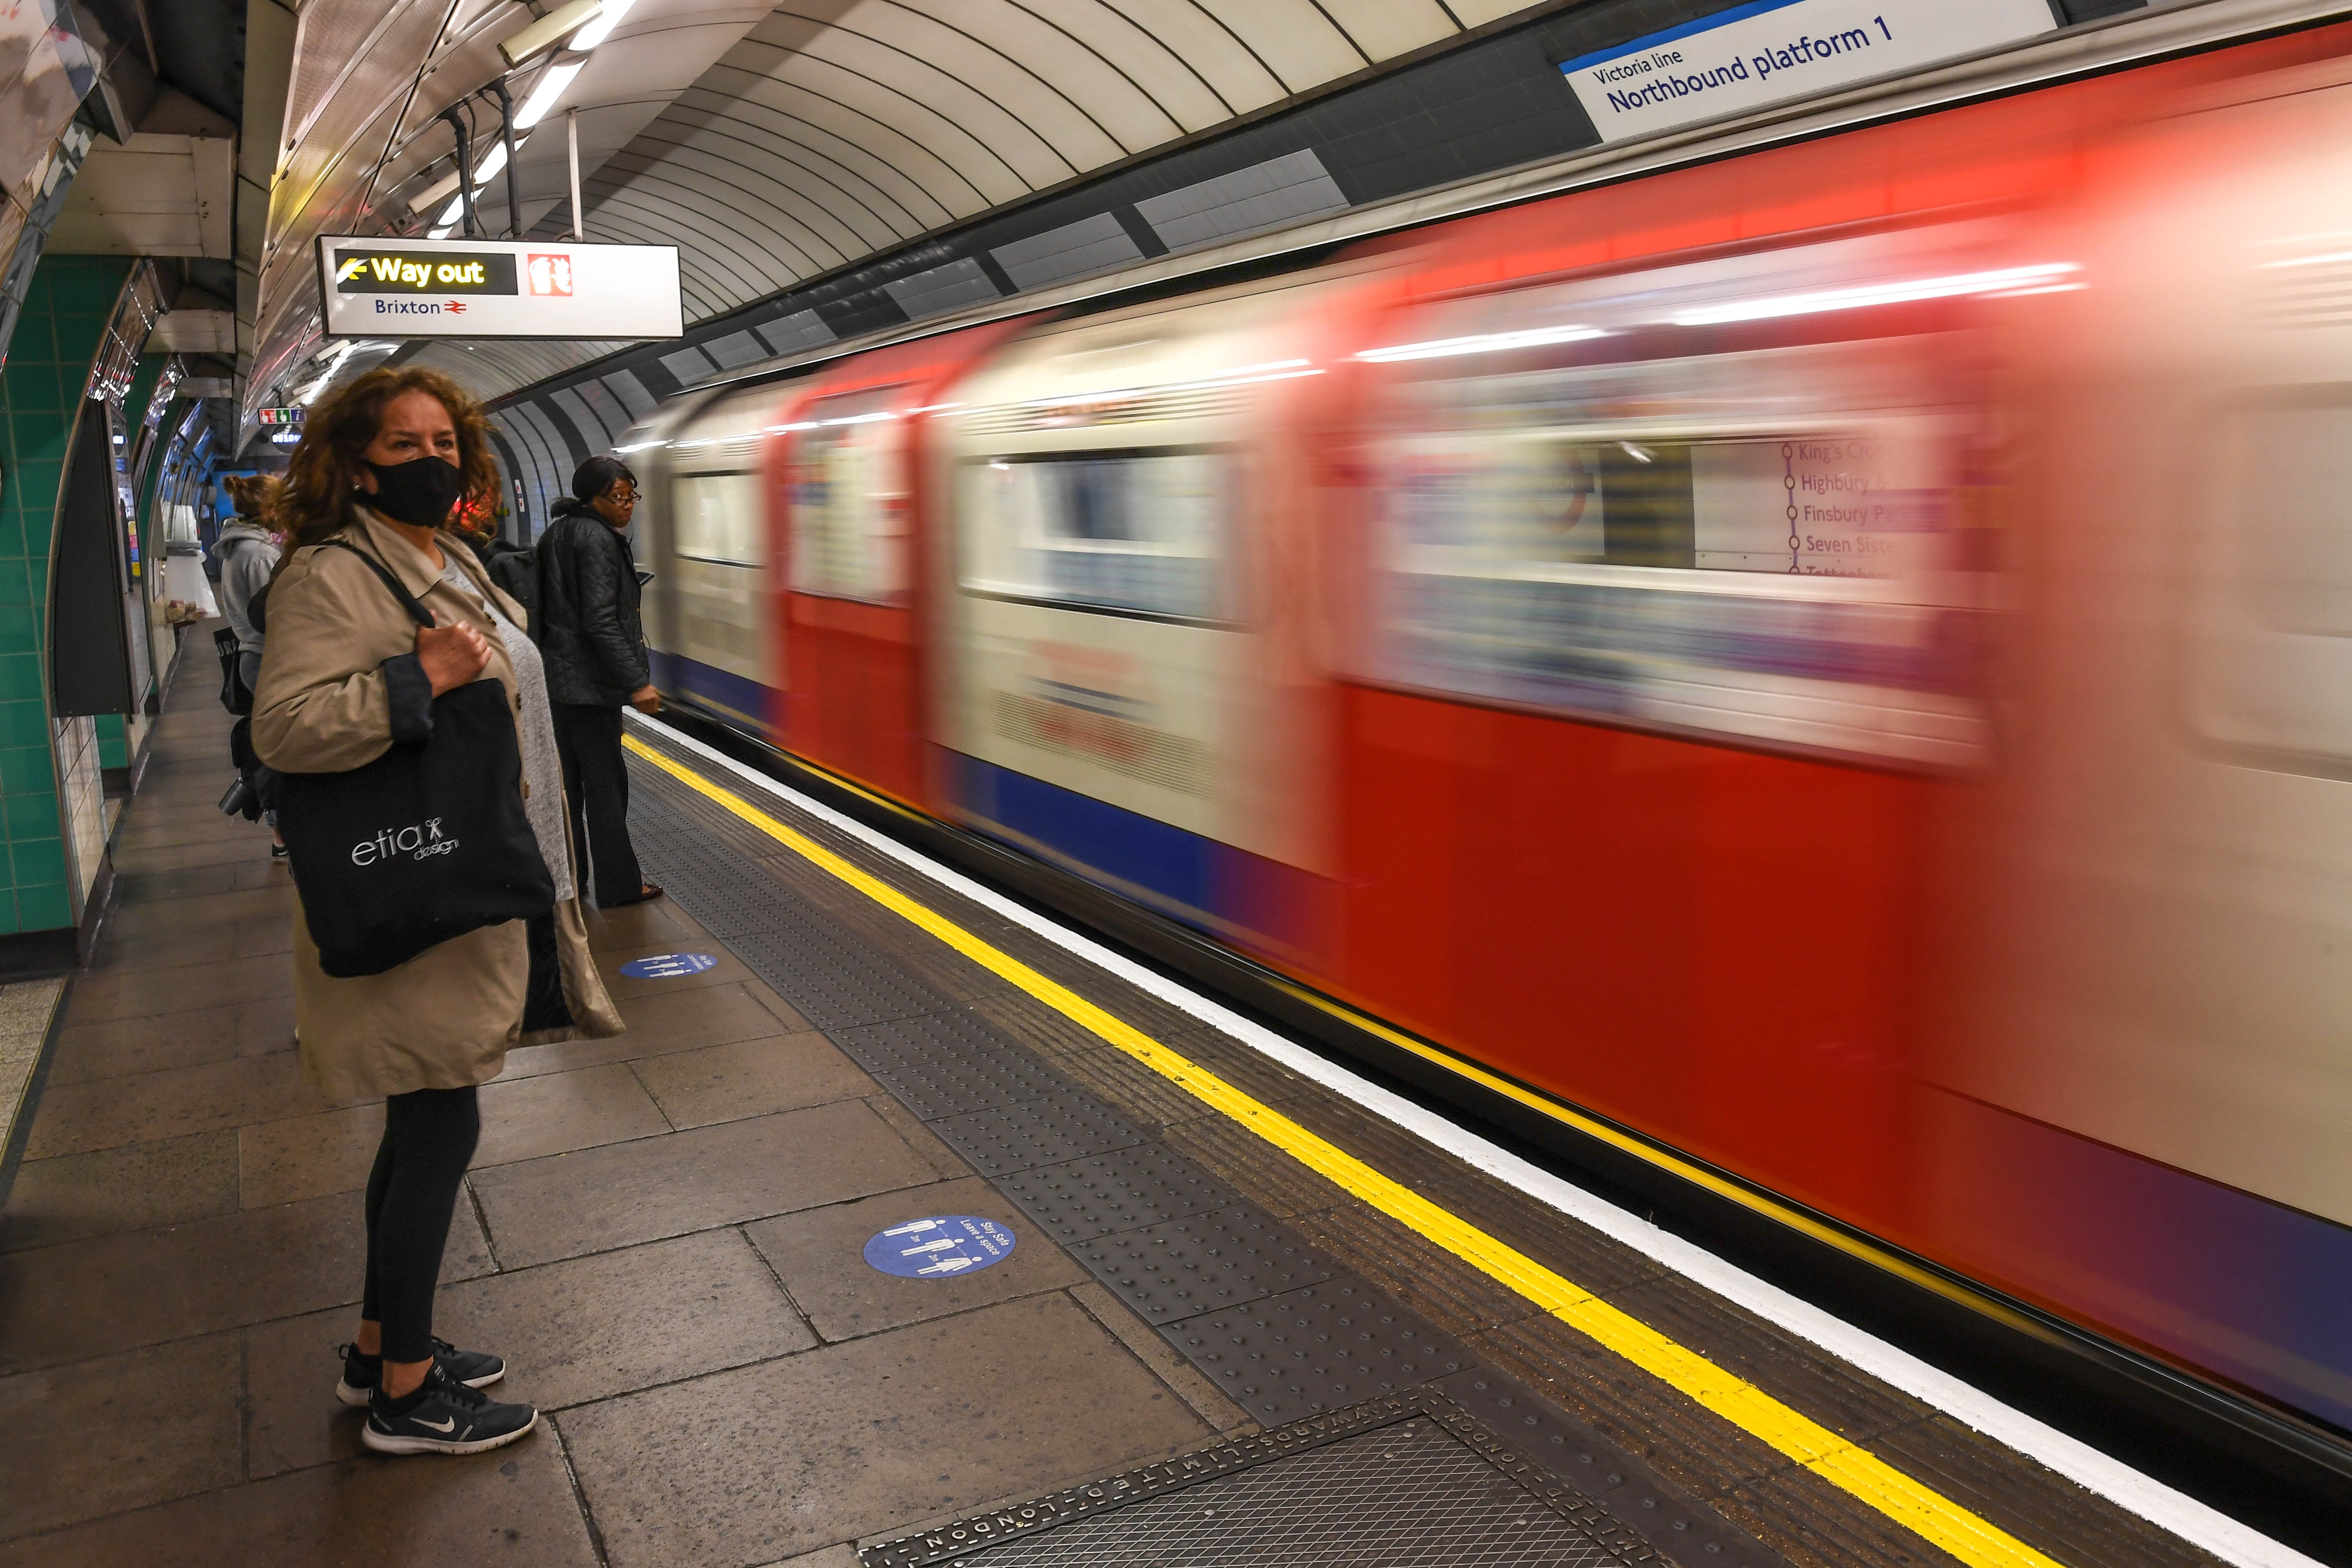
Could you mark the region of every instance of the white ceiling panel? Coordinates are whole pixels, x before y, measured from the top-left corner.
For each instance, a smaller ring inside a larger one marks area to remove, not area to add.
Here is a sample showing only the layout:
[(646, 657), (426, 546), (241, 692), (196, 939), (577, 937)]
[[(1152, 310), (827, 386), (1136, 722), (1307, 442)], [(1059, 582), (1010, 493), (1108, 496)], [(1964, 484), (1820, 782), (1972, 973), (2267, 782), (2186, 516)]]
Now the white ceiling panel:
[[(565, 110), (575, 110), (588, 238), (677, 246), (688, 321), (717, 317), (952, 226), (1258, 113), (1522, 9), (1507, 0), (637, 0), (611, 37), (583, 58), (553, 53), (508, 79), (518, 100), (529, 98), (552, 63), (581, 66), (514, 160), (523, 226), (553, 234), (571, 225)], [(415, 222), (406, 200), (451, 171), (454, 137), (435, 115), (470, 100), (480, 157), (495, 140), (498, 112), (476, 93), (500, 71), (495, 46), (542, 8), (501, 0), (304, 0), (287, 140), (279, 163), (265, 251), (260, 365), (305, 363), (318, 329), (310, 245), (320, 232), (373, 232)], [(611, 345), (483, 344), (418, 351), (487, 395), (513, 389), (593, 358)], [(1026, 278), (1132, 251), (1126, 236), (1098, 225), (1007, 253)], [(1297, 195), (1285, 187), (1184, 221), (1250, 224)], [(478, 210), (496, 232), (508, 227), (503, 175), (478, 193)]]

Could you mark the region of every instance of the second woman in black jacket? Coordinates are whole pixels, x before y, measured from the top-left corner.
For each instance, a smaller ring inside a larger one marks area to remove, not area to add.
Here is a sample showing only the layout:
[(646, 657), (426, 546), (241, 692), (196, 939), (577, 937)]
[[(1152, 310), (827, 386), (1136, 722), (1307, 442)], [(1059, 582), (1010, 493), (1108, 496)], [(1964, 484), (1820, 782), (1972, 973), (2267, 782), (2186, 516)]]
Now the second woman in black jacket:
[(640, 615), (640, 585), (625, 531), (637, 497), (634, 474), (615, 458), (597, 457), (583, 462), (572, 477), (572, 496), (556, 503), (554, 520), (537, 543), (538, 593), (536, 624), (575, 837), (599, 907), (610, 909), (661, 896), (661, 889), (644, 881), (626, 828), (627, 782), (621, 742), (623, 705), (657, 713), (661, 700), (651, 680)]

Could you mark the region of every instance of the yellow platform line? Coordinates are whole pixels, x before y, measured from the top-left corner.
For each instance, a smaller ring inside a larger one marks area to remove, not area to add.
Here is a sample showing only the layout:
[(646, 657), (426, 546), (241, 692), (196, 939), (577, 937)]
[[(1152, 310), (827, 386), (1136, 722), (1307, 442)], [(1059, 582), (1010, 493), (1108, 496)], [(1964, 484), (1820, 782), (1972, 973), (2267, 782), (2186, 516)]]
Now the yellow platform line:
[(2060, 1568), (2053, 1560), (1738, 1377), (1381, 1173), (1145, 1034), (683, 764), (625, 735), (627, 749), (846, 884), (1087, 1029), (1364, 1202), (1426, 1237), (1542, 1309), (1972, 1568)]

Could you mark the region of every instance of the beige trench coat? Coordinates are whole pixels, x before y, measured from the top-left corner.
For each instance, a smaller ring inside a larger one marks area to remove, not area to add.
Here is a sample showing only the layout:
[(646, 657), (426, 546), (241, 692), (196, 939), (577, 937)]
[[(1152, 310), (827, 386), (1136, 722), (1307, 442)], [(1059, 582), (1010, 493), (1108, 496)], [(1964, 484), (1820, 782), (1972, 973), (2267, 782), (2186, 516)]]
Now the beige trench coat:
[[(563, 994), (575, 1026), (523, 1036), (521, 1026), (529, 973), (526, 925), (513, 921), (452, 939), (382, 974), (341, 979), (324, 974), (299, 908), (294, 921), (297, 1027), (305, 1077), (336, 1099), (353, 1100), (478, 1084), (499, 1076), (508, 1049), (517, 1045), (620, 1034), (625, 1027), (593, 966), (577, 898), (556, 906), (556, 925)], [(254, 703), (251, 737), (261, 760), (282, 772), (344, 772), (372, 763), (394, 743), (383, 661), (415, 651), (415, 624), (366, 563), (341, 548), (313, 547), (294, 552), (269, 588), (268, 637)], [(389, 526), (362, 510), (346, 536), (386, 563), (442, 626), (470, 621), (490, 644), (489, 666), (519, 711), (515, 673), (494, 624), (440, 580), (427, 559)], [(440, 547), (518, 627), (526, 624), (524, 612), (494, 586), (465, 543), (445, 531)]]

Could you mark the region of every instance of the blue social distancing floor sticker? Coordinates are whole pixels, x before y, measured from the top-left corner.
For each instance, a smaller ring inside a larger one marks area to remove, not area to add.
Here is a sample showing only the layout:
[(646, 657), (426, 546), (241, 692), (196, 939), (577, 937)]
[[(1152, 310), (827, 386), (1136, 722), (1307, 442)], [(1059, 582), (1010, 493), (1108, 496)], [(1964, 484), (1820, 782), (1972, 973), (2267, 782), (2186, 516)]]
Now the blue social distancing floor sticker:
[(983, 1217), (966, 1215), (921, 1217), (887, 1228), (872, 1237), (864, 1247), (864, 1258), (874, 1269), (898, 1277), (915, 1279), (943, 1279), (988, 1268), (1012, 1255), (1017, 1241), (1011, 1227)]
[(620, 965), (619, 973), (624, 976), (640, 979), (675, 977), (700, 973), (715, 966), (717, 960), (712, 954), (694, 952), (680, 952), (655, 955), (628, 961)]

